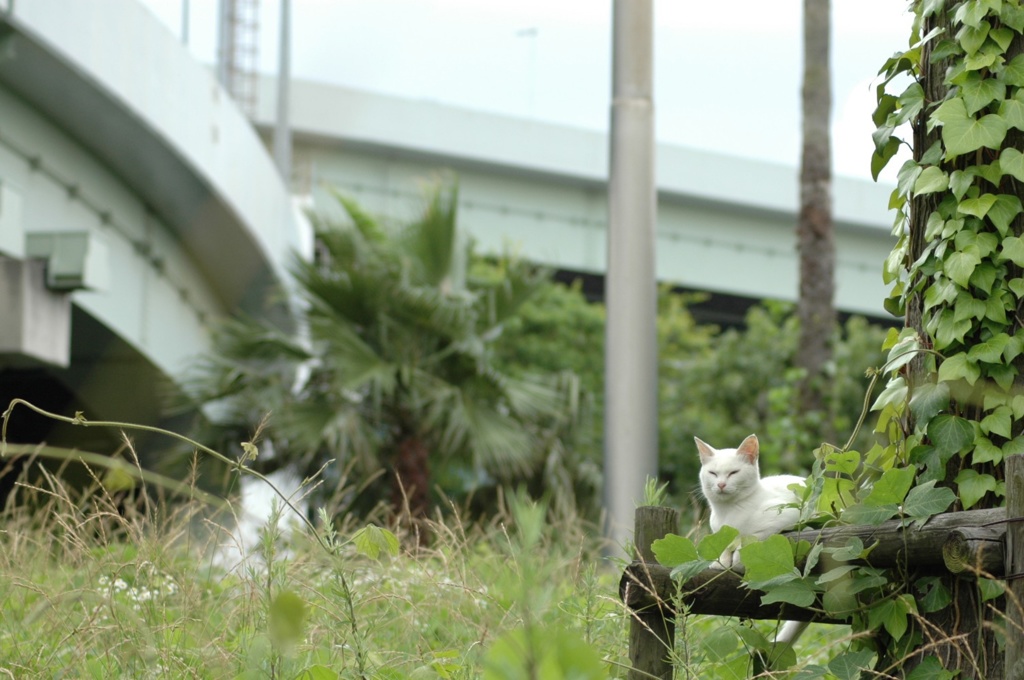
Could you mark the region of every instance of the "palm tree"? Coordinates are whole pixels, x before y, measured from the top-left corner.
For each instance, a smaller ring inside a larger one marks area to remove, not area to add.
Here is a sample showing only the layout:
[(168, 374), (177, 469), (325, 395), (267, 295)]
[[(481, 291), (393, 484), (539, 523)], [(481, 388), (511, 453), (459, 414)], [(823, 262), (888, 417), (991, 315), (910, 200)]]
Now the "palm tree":
[(566, 406), (556, 380), (509, 376), (496, 370), (491, 351), (505, 323), (548, 277), (543, 270), (510, 256), (500, 257), (488, 278), (466, 274), (472, 248), (460, 245), (456, 228), (457, 187), (440, 183), (429, 193), (423, 213), (408, 225), (390, 226), (368, 215), (353, 200), (337, 197), (350, 220), (346, 224), (314, 217), (317, 245), (314, 261), (298, 261), (293, 269), (304, 314), (298, 335), (285, 333), (265, 321), (238, 318), (222, 326), (214, 353), (204, 359), (191, 389), (228, 430), (243, 431), (271, 411), (265, 437), (273, 443), (273, 466), (294, 465), (307, 475), (333, 459), (338, 469), (367, 475), (386, 471), (391, 482), (391, 502), (421, 517), (429, 510), (434, 467), (454, 468), (468, 482), (526, 476), (540, 463), (542, 439), (560, 426)]

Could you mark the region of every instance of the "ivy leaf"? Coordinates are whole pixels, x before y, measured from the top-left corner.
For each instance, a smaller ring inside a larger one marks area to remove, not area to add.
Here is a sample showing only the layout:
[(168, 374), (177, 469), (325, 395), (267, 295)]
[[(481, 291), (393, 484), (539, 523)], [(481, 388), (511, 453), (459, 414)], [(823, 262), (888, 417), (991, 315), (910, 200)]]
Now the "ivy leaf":
[(955, 454), (965, 449), (974, 442), (975, 434), (972, 422), (962, 417), (946, 414), (935, 416), (927, 425), (927, 434), (933, 445), (941, 452)]
[(957, 485), (959, 496), (965, 510), (970, 509), (988, 493), (996, 490), (997, 480), (990, 475), (981, 473), (969, 468), (961, 471), (954, 481)]
[(972, 274), (981, 261), (979, 255), (974, 250), (967, 250), (950, 253), (945, 259), (943, 263), (943, 268), (946, 274), (955, 282), (963, 288), (967, 288)]
[(849, 651), (842, 654), (829, 661), (828, 666), (829, 671), (840, 680), (859, 680), (862, 671), (870, 671), (874, 653), (867, 650), (859, 650), (855, 651)]
[(966, 81), (961, 86), (961, 91), (966, 108), (967, 114), (972, 116), (995, 100), (1004, 100), (1006, 95), (1006, 88), (1005, 84), (993, 78), (983, 77), (977, 73), (971, 73)]
[(951, 680), (961, 673), (959, 670), (953, 671), (945, 670), (940, 660), (934, 656), (927, 656), (906, 676), (906, 680)]
[(697, 552), (700, 557), (706, 560), (713, 561), (718, 560), (724, 552), (732, 546), (734, 541), (739, 535), (739, 531), (732, 527), (728, 526), (724, 526), (716, 532), (706, 536), (701, 539), (697, 547)]
[[(674, 534), (668, 534), (663, 538), (652, 541), (651, 548), (658, 562), (666, 567), (671, 568), (683, 563), (698, 560), (699, 556), (696, 546), (690, 538), (685, 537)], [(721, 552), (715, 556), (715, 560), (720, 556)]]
[(919, 83), (915, 81), (901, 94), (898, 100), (899, 107), (899, 111), (894, 121), (898, 126), (913, 119), (922, 109), (925, 103), (925, 94), (923, 88)]
[(977, 582), (982, 598), (980, 599), (984, 602), (994, 599), (1002, 595), (1005, 591), (1005, 585), (1003, 582), (986, 578), (979, 578)]
[(950, 392), (948, 383), (926, 383), (916, 387), (910, 402), (910, 408), (917, 422), (928, 422), (940, 412), (949, 408), (950, 398)]
[(933, 118), (943, 125), (942, 137), (947, 153), (947, 159), (977, 150), (983, 147), (998, 149), (1006, 135), (1008, 128), (1007, 122), (996, 114), (988, 114), (979, 119), (969, 116), (964, 101), (959, 98), (953, 98), (943, 103), (933, 114)]
[(923, 172), (923, 168), (916, 162), (909, 158), (901, 167), (897, 175), (897, 192), (901, 195), (905, 196), (910, 195), (916, 183), (918, 177)]
[(913, 520), (916, 527), (921, 527), (931, 516), (945, 511), (956, 499), (956, 494), (948, 487), (935, 488), (936, 481), (932, 480), (914, 487), (907, 495), (903, 505), (903, 511), (907, 518)]
[(918, 177), (914, 185), (913, 193), (915, 196), (944, 191), (949, 187), (949, 177), (942, 169), (936, 166), (931, 166), (923, 170)]
[(1009, 236), (1003, 239), (1001, 249), (998, 258), (1001, 260), (1009, 260), (1015, 264), (1024, 267), (1024, 240), (1016, 236)]
[(1018, 55), (1007, 63), (997, 77), (1008, 86), (1020, 87), (1024, 85), (1024, 55)]
[(987, 434), (995, 434), (1008, 439), (1012, 436), (1012, 413), (1010, 408), (1006, 406), (1000, 406), (992, 412), (985, 416), (980, 423), (981, 431)]
[(979, 218), (984, 218), (995, 203), (997, 199), (996, 195), (992, 194), (985, 194), (980, 197), (962, 200), (957, 208), (957, 213), (971, 215)]
[(939, 382), (954, 381), (960, 379), (966, 380), (964, 381), (973, 386), (980, 376), (980, 369), (975, 362), (971, 361), (965, 352), (961, 352), (945, 359), (939, 367), (938, 378)]
[[(1024, 182), (1024, 154), (1012, 147), (1006, 147), (1001, 151), (999, 159), (1000, 166), (1003, 172), (1010, 175), (1019, 181)], [(1022, 54), (1019, 58), (1024, 57)]]
[(1024, 211), (1021, 201), (1017, 196), (1006, 194), (999, 194), (995, 202), (988, 211), (988, 218), (997, 228), (1002, 236), (1006, 235), (1012, 222), (1017, 215)]
[[(952, 599), (949, 589), (943, 583), (941, 578), (933, 576), (918, 579), (914, 586), (923, 593), (919, 600), (921, 606), (921, 610), (925, 613), (931, 613), (942, 610), (951, 603)], [(936, 676), (926, 676), (931, 678)]]
[(880, 173), (899, 149), (900, 143), (898, 139), (890, 136), (885, 142), (881, 149), (876, 149), (872, 154), (870, 164), (872, 177), (876, 182)]
[(988, 21), (980, 21), (976, 26), (966, 25), (956, 34), (956, 38), (965, 51), (967, 55), (971, 55), (978, 51), (984, 43), (987, 38), (990, 27)]
[(1001, 23), (1011, 28), (1019, 33), (1024, 31), (1024, 8), (1012, 3), (1004, 2), (1000, 11), (1000, 17)]
[(982, 437), (977, 440), (974, 450), (971, 455), (971, 461), (972, 465), (979, 465), (988, 462), (1000, 463), (1003, 459), (1003, 453), (1002, 449), (994, 444), (986, 437)]
[(970, 0), (969, 2), (965, 2), (958, 7), (954, 15), (954, 21), (976, 28), (980, 26), (981, 22), (986, 16), (988, 10), (986, 6), (977, 0)]
[(1006, 122), (1009, 127), (1024, 130), (1024, 103), (1017, 98), (1004, 100), (1000, 104), (998, 113)]
[(1010, 337), (1005, 333), (998, 333), (987, 340), (971, 347), (968, 352), (968, 358), (973, 361), (980, 361), (988, 363), (997, 363), (1001, 361), (1003, 352), (1010, 342)]

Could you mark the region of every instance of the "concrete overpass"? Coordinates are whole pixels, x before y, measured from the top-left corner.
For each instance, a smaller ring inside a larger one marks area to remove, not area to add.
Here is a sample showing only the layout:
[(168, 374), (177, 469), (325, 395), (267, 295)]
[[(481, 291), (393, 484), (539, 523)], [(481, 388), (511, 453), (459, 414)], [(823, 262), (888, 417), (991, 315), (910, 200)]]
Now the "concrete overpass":
[[(286, 265), (295, 252), (310, 253), (309, 230), (257, 132), (220, 87), (209, 68), (195, 61), (174, 35), (135, 0), (106, 0), (102, 3), (36, 0), (0, 4), (0, 319), (0, 403), (24, 395), (65, 414), (82, 409), (90, 418), (159, 422), (161, 383), (178, 381), (189, 359), (208, 348), (213, 321), (237, 310), (287, 319), (287, 309), (267, 303), (268, 292), (287, 280)], [(605, 264), (607, 141), (603, 134), (299, 81), (292, 94), (296, 161), (290, 189), (304, 202), (324, 211), (335, 210), (329, 187), (354, 195), (372, 212), (399, 219), (419, 206), (419, 183), (445, 167), (461, 178), (461, 223), (485, 251), (512, 247), (529, 257), (564, 270), (601, 277)], [(657, 277), (684, 287), (749, 298), (794, 298), (797, 289), (794, 238), (797, 194), (796, 169), (674, 147), (658, 149), (659, 208)], [(838, 305), (845, 311), (884, 317), (881, 265), (891, 246), (888, 188), (841, 178), (835, 184), (838, 255)], [(255, 123), (266, 134), (275, 109), (273, 83), (265, 82)]]
[[(461, 189), (460, 222), (485, 251), (513, 246), (529, 257), (561, 269), (601, 275), (606, 263), (606, 215), (607, 137), (601, 133), (459, 109), (427, 101), (415, 101), (309, 82), (295, 82), (291, 92), (291, 121), (296, 143), (293, 185), (297, 192), (309, 194), (318, 210), (336, 210), (328, 189), (334, 187), (359, 199), (371, 212), (396, 217), (409, 214), (419, 202), (418, 183), (445, 167), (458, 173)], [(659, 208), (656, 251), (658, 278), (683, 287), (751, 298), (795, 299), (798, 288), (795, 230), (798, 208), (797, 168), (663, 145), (657, 149)], [(893, 244), (892, 217), (887, 208), (891, 187), (841, 176), (834, 184), (837, 255), (837, 305), (844, 311), (889, 319), (881, 304), (888, 293), (881, 279), (882, 264)], [(255, 122), (267, 135), (276, 109), (274, 81), (264, 80)]]
[(309, 250), (309, 238), (286, 187), (252, 127), (212, 77), (143, 6), (133, 0), (106, 0), (102, 3), (34, 0), (3, 4), (0, 16), (0, 317), (0, 397), (33, 395), (57, 410), (83, 409), (87, 417), (150, 422), (159, 420), (161, 382), (178, 379), (189, 358), (208, 348), (211, 322), (235, 310), (286, 316), (286, 312), (266, 303), (269, 290), (282, 281), (293, 250)]

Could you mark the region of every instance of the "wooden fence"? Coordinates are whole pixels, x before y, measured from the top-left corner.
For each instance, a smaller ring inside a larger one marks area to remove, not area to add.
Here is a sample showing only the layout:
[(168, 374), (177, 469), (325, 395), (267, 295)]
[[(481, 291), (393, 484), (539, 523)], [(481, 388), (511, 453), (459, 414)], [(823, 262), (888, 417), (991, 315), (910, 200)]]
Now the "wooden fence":
[[(877, 526), (847, 526), (785, 533), (787, 537), (841, 548), (853, 536), (874, 547), (870, 554), (870, 566), (891, 569), (893, 574), (939, 575), (951, 585), (957, 630), (948, 637), (979, 648), (966, 649), (952, 645), (946, 650), (929, 643), (929, 652), (937, 655), (947, 668), (961, 670), (960, 678), (982, 676), (987, 680), (1024, 680), (1024, 627), (1021, 606), (1024, 597), (1024, 454), (1006, 458), (1007, 507), (946, 513), (932, 517), (920, 529), (895, 519)], [(847, 622), (827, 617), (819, 601), (807, 609), (784, 603), (762, 605), (760, 592), (747, 588), (736, 573), (708, 569), (682, 584), (672, 582), (669, 569), (657, 563), (650, 543), (678, 530), (679, 513), (671, 508), (643, 507), (636, 510), (634, 540), (638, 558), (626, 568), (620, 581), (620, 596), (632, 613), (630, 640), (631, 679), (674, 677), (668, 653), (675, 643), (675, 602), (680, 602), (689, 613), (758, 619), (795, 620), (830, 623)], [(1005, 636), (1004, 650), (997, 658), (991, 611), (983, 611), (972, 580), (979, 571), (1007, 581), (1007, 595), (995, 603), (1000, 615), (996, 625)], [(934, 620), (938, 630), (951, 625), (942, 615)], [(977, 672), (958, 665), (967, 655)]]

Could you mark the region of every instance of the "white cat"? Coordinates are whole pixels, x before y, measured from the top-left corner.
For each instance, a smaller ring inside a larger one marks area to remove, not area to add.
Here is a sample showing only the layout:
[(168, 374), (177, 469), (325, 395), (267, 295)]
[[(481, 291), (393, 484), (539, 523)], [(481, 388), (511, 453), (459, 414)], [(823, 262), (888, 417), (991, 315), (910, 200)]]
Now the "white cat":
[[(799, 507), (784, 507), (799, 501), (798, 495), (788, 486), (805, 482), (804, 478), (792, 475), (778, 475), (761, 478), (758, 465), (759, 445), (757, 437), (751, 434), (735, 449), (716, 449), (694, 437), (701, 460), (700, 478), (702, 491), (710, 507), (710, 526), (713, 532), (724, 526), (730, 526), (738, 530), (741, 538), (750, 537), (761, 539), (793, 528), (799, 520), (800, 512)], [(807, 623), (788, 621), (776, 637), (776, 642), (792, 644), (806, 627)], [(738, 552), (730, 548), (724, 552), (719, 561), (722, 567), (727, 569), (739, 565)]]

